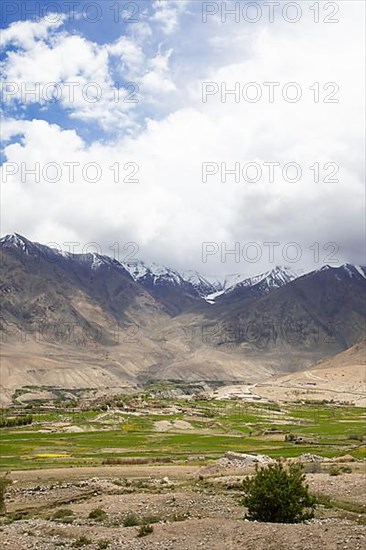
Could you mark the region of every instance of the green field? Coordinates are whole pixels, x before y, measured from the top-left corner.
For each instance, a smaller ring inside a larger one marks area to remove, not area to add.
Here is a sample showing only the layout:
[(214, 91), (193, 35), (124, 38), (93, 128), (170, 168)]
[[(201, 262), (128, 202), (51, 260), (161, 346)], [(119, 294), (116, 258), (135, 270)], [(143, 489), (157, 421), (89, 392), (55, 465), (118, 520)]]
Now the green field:
[[(78, 412), (66, 409), (62, 412), (52, 411), (33, 413), (33, 424), (26, 426), (0, 429), (0, 444), (1, 470), (9, 470), (74, 466), (100, 466), (105, 459), (135, 457), (168, 457), (173, 460), (191, 463), (216, 459), (227, 451), (261, 453), (276, 457), (293, 457), (307, 452), (329, 457), (339, 456), (346, 453), (358, 458), (365, 458), (365, 414), (363, 409), (349, 406), (320, 405), (291, 405), (281, 406), (261, 403), (245, 404), (232, 401), (214, 401), (151, 399), (138, 401), (134, 400), (133, 412), (114, 407), (111, 411), (93, 410)], [(156, 422), (168, 421), (172, 424), (169, 431), (157, 431)], [(178, 420), (190, 423), (184, 429), (173, 425)], [(9, 416), (20, 411), (9, 410), (4, 413)], [(78, 433), (69, 433), (70, 428)]]

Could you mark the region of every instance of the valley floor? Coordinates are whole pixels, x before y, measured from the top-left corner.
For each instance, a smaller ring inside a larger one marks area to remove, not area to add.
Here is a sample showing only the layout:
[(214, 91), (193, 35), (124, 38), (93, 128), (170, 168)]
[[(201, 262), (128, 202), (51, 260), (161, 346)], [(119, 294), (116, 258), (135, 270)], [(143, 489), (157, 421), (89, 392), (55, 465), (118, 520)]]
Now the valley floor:
[[(332, 550), (363, 550), (366, 534), (366, 481), (365, 464), (352, 463), (352, 473), (343, 473), (334, 477), (325, 470), (320, 473), (306, 474), (310, 489), (324, 503), (317, 507), (316, 518), (306, 524), (293, 525), (253, 523), (244, 519), (245, 509), (240, 505), (242, 476), (246, 472), (224, 468), (214, 475), (204, 475), (202, 468), (182, 466), (127, 466), (12, 472), (11, 477), (13, 481), (7, 496), (7, 517), (2, 519), (1, 534), (4, 548), (22, 550), (72, 549), (82, 547), (92, 550), (107, 548), (111, 550), (129, 549), (189, 550), (194, 549), (216, 550), (244, 548), (248, 550), (317, 550), (321, 548)], [(143, 537), (138, 536), (140, 525), (123, 526), (130, 517), (130, 524), (148, 522), (153, 528), (153, 532)], [(90, 518), (93, 510), (99, 510), (95, 519)]]
[[(58, 390), (58, 399), (53, 402), (22, 403), (26, 388), (14, 393), (12, 406), (2, 411), (0, 437), (1, 468), (10, 481), (5, 496), (6, 514), (0, 517), (0, 540), (6, 550), (50, 550), (82, 548), (89, 550), (197, 550), (227, 550), (240, 548), (247, 550), (362, 550), (366, 536), (366, 479), (365, 410), (354, 405), (319, 401), (278, 403), (251, 398), (247, 401), (219, 396), (228, 389), (217, 386), (214, 399), (207, 395), (175, 396), (182, 385), (159, 382), (151, 385), (145, 393), (116, 395), (88, 402), (67, 391)], [(276, 459), (303, 462), (311, 493), (317, 496), (316, 518), (306, 524), (292, 525), (255, 523), (245, 520), (246, 509), (241, 505), (244, 475), (254, 473), (253, 457), (265, 464)], [(257, 387), (251, 386), (248, 391), (255, 393)]]

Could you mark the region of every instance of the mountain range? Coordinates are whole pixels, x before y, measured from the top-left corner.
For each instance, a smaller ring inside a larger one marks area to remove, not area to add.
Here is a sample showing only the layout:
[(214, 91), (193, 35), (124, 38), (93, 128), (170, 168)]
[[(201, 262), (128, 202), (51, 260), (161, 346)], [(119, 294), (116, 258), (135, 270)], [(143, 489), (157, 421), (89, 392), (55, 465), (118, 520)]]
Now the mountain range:
[(338, 267), (325, 266), (313, 272), (302, 274), (287, 267), (278, 267), (252, 278), (237, 274), (223, 278), (206, 277), (194, 271), (180, 273), (173, 269), (140, 261), (124, 263), (100, 254), (70, 254), (33, 242), (17, 233), (1, 238), (0, 290), (2, 298), (1, 322), (2, 334), (2, 393), (9, 397), (16, 387), (36, 385), (93, 388), (116, 388), (138, 386), (152, 378), (211, 381), (255, 381), (275, 373), (296, 371), (310, 366), (317, 361), (345, 350), (359, 341), (364, 336), (366, 313), (366, 268), (348, 264)]

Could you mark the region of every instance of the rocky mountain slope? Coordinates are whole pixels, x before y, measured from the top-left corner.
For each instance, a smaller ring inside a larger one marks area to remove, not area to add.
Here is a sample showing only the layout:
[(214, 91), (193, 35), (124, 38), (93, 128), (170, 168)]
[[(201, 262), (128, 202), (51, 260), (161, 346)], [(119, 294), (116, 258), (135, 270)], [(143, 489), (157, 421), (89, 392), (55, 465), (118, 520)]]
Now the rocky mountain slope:
[(356, 343), (365, 333), (366, 305), (366, 269), (346, 264), (337, 268), (327, 266), (298, 278), (283, 286), (266, 293), (258, 298), (243, 302), (238, 300), (226, 308), (220, 308), (216, 315), (220, 315), (221, 322), (231, 328), (232, 337), (235, 344), (252, 343), (261, 348), (285, 347), (313, 350), (320, 357), (346, 349)]
[[(337, 268), (327, 267), (300, 277), (289, 270), (278, 268), (255, 278), (226, 282), (226, 288), (218, 281), (206, 279), (196, 273), (180, 274), (173, 270), (155, 265), (135, 264), (124, 265), (106, 256), (95, 254), (80, 255), (61, 252), (30, 241), (19, 235), (10, 235), (1, 239), (0, 290), (2, 301), (1, 321), (2, 337), (2, 387), (8, 393), (21, 386), (44, 386), (113, 388), (138, 385), (149, 379), (217, 380), (254, 382), (280, 372), (294, 371), (310, 366), (320, 359), (351, 347), (364, 333), (366, 314), (365, 302), (366, 288), (365, 268), (348, 265)], [(207, 294), (213, 289), (222, 293), (214, 304), (207, 303)]]
[(264, 296), (272, 290), (283, 286), (296, 279), (300, 274), (288, 267), (277, 266), (271, 270), (253, 277), (244, 277), (240, 274), (236, 274), (226, 277), (221, 289), (213, 293), (206, 296), (206, 300), (212, 303), (226, 307), (231, 304), (240, 303), (247, 300)]

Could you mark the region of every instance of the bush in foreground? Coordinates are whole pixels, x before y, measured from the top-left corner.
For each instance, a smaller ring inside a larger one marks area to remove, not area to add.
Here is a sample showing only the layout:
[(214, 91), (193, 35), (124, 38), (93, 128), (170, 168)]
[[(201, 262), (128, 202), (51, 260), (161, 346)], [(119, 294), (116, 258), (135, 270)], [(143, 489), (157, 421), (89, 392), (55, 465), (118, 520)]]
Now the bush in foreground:
[(253, 477), (246, 477), (243, 482), (245, 494), (243, 501), (244, 506), (248, 507), (247, 519), (254, 521), (281, 523), (298, 523), (313, 518), (316, 500), (308, 493), (308, 487), (305, 483), (305, 476), (302, 465), (296, 464), (292, 464), (286, 470), (281, 463), (277, 463), (264, 468), (258, 469)]

